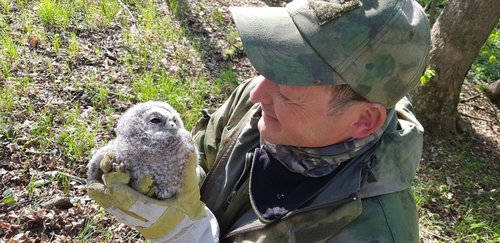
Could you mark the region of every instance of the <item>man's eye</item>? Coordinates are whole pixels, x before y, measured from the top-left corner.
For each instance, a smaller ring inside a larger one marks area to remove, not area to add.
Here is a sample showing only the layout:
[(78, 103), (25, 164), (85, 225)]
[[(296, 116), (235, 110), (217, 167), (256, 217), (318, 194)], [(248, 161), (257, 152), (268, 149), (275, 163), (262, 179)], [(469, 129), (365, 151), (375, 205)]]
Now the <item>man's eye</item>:
[(279, 95), (280, 97), (286, 100), (291, 100), (289, 98), (280, 92)]

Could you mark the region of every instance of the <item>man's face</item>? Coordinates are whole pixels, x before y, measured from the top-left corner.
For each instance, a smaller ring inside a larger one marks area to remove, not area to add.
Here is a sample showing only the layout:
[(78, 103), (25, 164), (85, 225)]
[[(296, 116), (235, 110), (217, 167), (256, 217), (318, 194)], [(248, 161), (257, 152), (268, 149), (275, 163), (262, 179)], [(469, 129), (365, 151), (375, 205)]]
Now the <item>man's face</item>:
[(329, 114), (330, 108), (330, 102), (332, 98), (332, 92), (329, 86), (289, 86), (277, 84), (261, 76), (260, 81), (250, 94), (250, 98), (252, 102), (261, 104), (262, 110), (262, 116), (258, 123), (258, 128), (262, 137), (267, 141), (274, 144), (298, 146), (299, 147), (321, 147), (341, 142), (350, 138), (353, 125), (356, 121), (356, 112), (360, 112), (357, 104), (348, 107), (344, 112), (338, 112), (338, 114)]

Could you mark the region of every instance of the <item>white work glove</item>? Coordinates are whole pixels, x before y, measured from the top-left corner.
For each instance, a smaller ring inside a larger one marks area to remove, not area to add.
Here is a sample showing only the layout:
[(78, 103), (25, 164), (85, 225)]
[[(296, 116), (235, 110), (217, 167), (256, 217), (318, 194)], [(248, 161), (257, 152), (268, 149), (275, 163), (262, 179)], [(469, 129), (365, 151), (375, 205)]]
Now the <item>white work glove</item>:
[(155, 242), (218, 242), (219, 234), (219, 228), (215, 217), (207, 207), (201, 202), (196, 172), (196, 157), (194, 153), (186, 166), (184, 178), (181, 189), (174, 198), (163, 200), (157, 200), (145, 195), (152, 195), (153, 181), (151, 177), (141, 178), (133, 189), (127, 185), (130, 179), (129, 173), (121, 166), (113, 168), (114, 159), (112, 155), (108, 155), (101, 161), (100, 166), (103, 173), (103, 183), (96, 181), (91, 181), (87, 187), (87, 194), (121, 222), (136, 229), (146, 238)]

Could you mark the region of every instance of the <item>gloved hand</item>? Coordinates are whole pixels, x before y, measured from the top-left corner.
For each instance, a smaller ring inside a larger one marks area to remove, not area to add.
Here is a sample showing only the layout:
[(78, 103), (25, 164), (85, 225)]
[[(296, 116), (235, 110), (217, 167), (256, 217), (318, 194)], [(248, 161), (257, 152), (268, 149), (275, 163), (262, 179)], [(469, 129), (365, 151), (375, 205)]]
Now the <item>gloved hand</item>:
[(181, 189), (174, 198), (163, 200), (157, 200), (150, 197), (153, 193), (153, 179), (149, 177), (141, 178), (132, 188), (127, 185), (130, 179), (128, 172), (121, 166), (112, 167), (114, 160), (113, 155), (107, 155), (100, 163), (100, 167), (103, 172), (103, 183), (92, 181), (87, 187), (87, 191), (90, 197), (114, 216), (121, 222), (137, 229), (144, 237), (154, 241), (167, 241), (171, 240), (187, 242), (218, 242), (218, 226), (215, 218), (208, 208), (204, 206), (200, 199), (198, 183), (196, 177), (196, 155), (192, 154), (184, 172), (184, 178)]

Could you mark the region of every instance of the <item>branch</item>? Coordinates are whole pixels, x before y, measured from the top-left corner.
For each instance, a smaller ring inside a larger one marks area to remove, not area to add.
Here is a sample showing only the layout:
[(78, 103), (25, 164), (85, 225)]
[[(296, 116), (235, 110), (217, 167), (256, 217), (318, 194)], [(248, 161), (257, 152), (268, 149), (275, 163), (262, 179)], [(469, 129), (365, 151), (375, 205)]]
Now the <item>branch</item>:
[(491, 120), (484, 118), (475, 116), (460, 112), (461, 115), (471, 118), (484, 121), (489, 122), (493, 122), (493, 120)]
[(463, 103), (467, 102), (476, 98), (480, 97), (480, 94), (479, 94), (466, 98), (463, 99), (459, 102)]
[(67, 173), (58, 171), (57, 173), (58, 173), (71, 179), (74, 181), (75, 181), (81, 184), (85, 185), (87, 182), (86, 180), (80, 177)]
[(120, 0), (118, 0), (119, 3), (122, 7), (123, 8), (127, 11), (129, 15), (132, 19), (133, 24), (138, 31), (141, 32), (139, 28), (137, 26), (137, 20), (133, 15), (132, 13), (124, 3)]
[(494, 105), (492, 101), (488, 99), (487, 102), (491, 107), (493, 112), (493, 114), (492, 114), (494, 118), (493, 118), (496, 122), (496, 123), (500, 125), (500, 120), (498, 118), (498, 109), (495, 104)]

